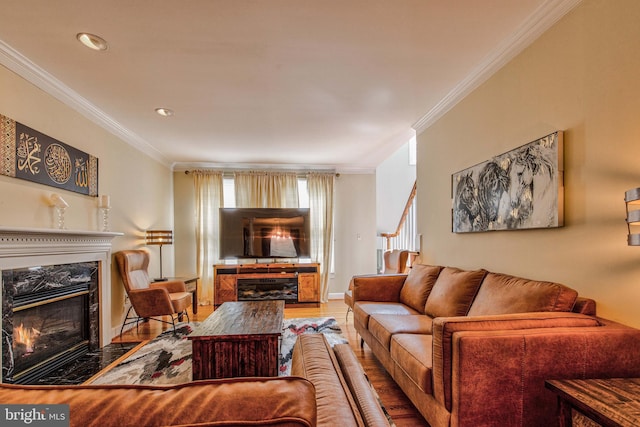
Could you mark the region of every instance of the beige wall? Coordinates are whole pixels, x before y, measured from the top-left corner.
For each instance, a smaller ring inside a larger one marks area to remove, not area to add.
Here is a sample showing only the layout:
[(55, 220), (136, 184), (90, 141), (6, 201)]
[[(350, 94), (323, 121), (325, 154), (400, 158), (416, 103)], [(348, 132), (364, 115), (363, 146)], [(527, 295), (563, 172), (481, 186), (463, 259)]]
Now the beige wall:
[(376, 272), (376, 191), (374, 174), (342, 174), (336, 180), (336, 191), (334, 236), (335, 258), (335, 273), (329, 284), (329, 292), (340, 298), (347, 289), (351, 276), (359, 274), (371, 274)]
[[(376, 265), (375, 240), (375, 174), (342, 174), (336, 180), (335, 195), (335, 273), (330, 279), (328, 292), (342, 295), (347, 288), (351, 275), (375, 272)], [(195, 271), (196, 260), (195, 239), (195, 198), (192, 177), (182, 172), (174, 172), (175, 209), (175, 266), (177, 274), (189, 274)]]
[[(640, 24), (640, 2), (633, 0), (586, 0), (489, 80), (418, 137), (418, 202), (424, 262), (490, 270), (563, 283), (596, 300), (599, 315), (640, 327), (640, 248), (626, 246), (624, 191), (640, 186)], [(451, 205), (450, 186), (451, 174), (543, 136), (555, 130), (565, 130), (565, 227), (560, 229), (457, 234), (451, 232)]]
[[(172, 175), (168, 167), (150, 158), (10, 71), (0, 65), (0, 113), (54, 138), (99, 158), (99, 193), (111, 195), (111, 230), (125, 234), (113, 240), (113, 251), (131, 248), (144, 248), (143, 230), (153, 227), (171, 227), (173, 219), (173, 192), (166, 189), (172, 189)], [(81, 230), (98, 230), (96, 198), (0, 175), (0, 225), (5, 226), (48, 228), (52, 227), (52, 210), (46, 202), (52, 192), (60, 193), (69, 204), (65, 217), (66, 228)], [(123, 314), (124, 292), (116, 270), (112, 267), (112, 327), (119, 329)], [(174, 249), (168, 246), (163, 249), (164, 264), (163, 271), (166, 276), (173, 273), (172, 258)], [(151, 257), (150, 274), (159, 274), (158, 251), (156, 247), (150, 247)]]

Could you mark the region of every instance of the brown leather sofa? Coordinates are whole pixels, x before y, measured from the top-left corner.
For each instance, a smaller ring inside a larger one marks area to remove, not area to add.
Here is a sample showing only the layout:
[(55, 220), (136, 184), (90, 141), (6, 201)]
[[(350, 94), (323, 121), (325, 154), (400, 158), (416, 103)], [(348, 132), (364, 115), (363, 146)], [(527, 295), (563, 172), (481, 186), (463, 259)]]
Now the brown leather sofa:
[(579, 297), (576, 291), (558, 283), (537, 281), (481, 270), (470, 271), (440, 266), (414, 265), (407, 275), (356, 276), (351, 280), (355, 330), (432, 427), (447, 426), (556, 426), (557, 397), (543, 386), (545, 379), (633, 377), (640, 376), (640, 330), (595, 316), (595, 301)]
[(280, 426), (389, 426), (387, 419), (370, 387), (362, 370), (349, 346), (343, 343), (331, 348), (322, 334), (300, 335), (294, 348), (291, 377), (243, 378), (198, 381), (172, 386), (115, 385), (57, 386), (31, 386), (0, 384), (0, 403), (29, 405), (44, 404), (70, 404), (70, 425), (79, 427), (98, 426), (235, 426), (239, 425)]

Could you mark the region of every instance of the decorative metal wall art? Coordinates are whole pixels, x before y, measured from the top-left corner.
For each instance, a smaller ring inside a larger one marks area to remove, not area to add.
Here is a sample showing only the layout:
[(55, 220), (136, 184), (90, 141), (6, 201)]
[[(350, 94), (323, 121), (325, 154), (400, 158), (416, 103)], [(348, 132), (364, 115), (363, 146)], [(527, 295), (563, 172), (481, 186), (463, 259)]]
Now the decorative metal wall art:
[(97, 158), (59, 141), (0, 114), (0, 174), (92, 196), (98, 196), (98, 162)]
[(559, 227), (563, 226), (563, 131), (557, 131), (551, 134), (452, 175), (452, 231), (456, 233)]

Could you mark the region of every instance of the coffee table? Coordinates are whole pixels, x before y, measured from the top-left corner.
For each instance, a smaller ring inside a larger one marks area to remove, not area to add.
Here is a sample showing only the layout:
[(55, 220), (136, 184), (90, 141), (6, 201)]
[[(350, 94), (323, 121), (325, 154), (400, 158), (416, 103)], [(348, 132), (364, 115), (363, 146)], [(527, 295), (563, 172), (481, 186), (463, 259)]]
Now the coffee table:
[(225, 302), (197, 327), (187, 338), (193, 342), (192, 365), (193, 380), (220, 378), (260, 376), (277, 376), (279, 363), (279, 346), (283, 325), (284, 301), (280, 300), (264, 301)]

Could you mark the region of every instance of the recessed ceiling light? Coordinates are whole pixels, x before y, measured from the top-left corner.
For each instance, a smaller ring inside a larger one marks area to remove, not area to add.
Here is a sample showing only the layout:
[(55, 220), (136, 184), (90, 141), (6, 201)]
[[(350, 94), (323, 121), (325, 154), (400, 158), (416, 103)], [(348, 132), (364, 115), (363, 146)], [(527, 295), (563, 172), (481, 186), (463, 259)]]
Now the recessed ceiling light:
[(174, 114), (173, 110), (172, 110), (168, 108), (156, 108), (155, 111), (158, 114), (162, 116), (167, 117), (171, 116)]
[(108, 46), (107, 42), (102, 38), (96, 35), (88, 33), (77, 33), (76, 37), (82, 44), (89, 48), (93, 50), (99, 51), (103, 51), (107, 50)]

